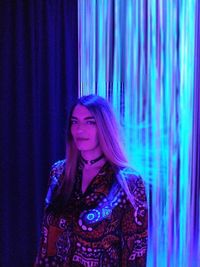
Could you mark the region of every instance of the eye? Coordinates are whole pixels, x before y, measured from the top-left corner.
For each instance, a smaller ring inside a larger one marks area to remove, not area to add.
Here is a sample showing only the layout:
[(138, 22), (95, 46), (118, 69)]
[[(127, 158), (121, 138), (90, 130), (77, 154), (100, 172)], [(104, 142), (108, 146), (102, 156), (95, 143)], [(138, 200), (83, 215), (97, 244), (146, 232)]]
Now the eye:
[(90, 125), (95, 125), (97, 123), (93, 120), (85, 122)]
[(71, 120), (71, 124), (76, 124), (77, 122), (77, 120)]

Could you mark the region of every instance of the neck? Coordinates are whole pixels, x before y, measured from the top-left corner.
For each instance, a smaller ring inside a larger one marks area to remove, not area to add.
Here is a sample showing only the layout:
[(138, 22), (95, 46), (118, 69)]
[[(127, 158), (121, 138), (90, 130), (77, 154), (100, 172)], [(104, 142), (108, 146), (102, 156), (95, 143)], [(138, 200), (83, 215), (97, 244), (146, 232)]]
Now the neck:
[(96, 150), (88, 151), (81, 151), (81, 156), (86, 160), (92, 160), (98, 158), (101, 154), (102, 156), (102, 151), (99, 149), (94, 149)]
[(88, 153), (88, 151), (83, 151), (85, 152), (81, 152), (81, 156), (83, 165), (84, 165), (84, 169), (99, 168), (103, 165), (106, 161), (105, 157), (98, 158), (102, 155), (103, 155), (102, 151), (98, 151), (98, 154), (97, 152), (93, 153)]

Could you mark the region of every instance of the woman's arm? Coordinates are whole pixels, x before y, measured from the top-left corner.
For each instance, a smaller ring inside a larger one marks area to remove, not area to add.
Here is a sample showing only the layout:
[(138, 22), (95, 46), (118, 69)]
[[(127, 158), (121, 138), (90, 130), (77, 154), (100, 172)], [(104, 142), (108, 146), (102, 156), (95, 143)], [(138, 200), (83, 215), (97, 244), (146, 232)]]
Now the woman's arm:
[(34, 265), (34, 267), (41, 266), (40, 262), (43, 257), (44, 257), (47, 250), (47, 236), (48, 232), (47, 225), (46, 227), (44, 223), (44, 219), (43, 217), (43, 222), (42, 227), (40, 239), (39, 246), (37, 254)]
[(47, 194), (45, 199), (45, 203), (43, 219), (42, 223), (40, 240), (37, 255), (35, 260), (34, 267), (38, 266), (42, 266), (40, 264), (41, 259), (46, 255), (48, 248), (49, 229), (49, 225), (47, 222), (47, 211), (48, 205), (50, 205), (54, 197), (54, 195), (59, 188), (59, 187), (61, 183), (61, 179), (63, 179), (63, 176), (65, 164), (65, 160), (64, 160), (56, 162), (52, 165), (49, 178), (48, 185), (48, 189)]
[(127, 207), (124, 212), (121, 223), (122, 239), (122, 267), (128, 267), (130, 266), (135, 267), (146, 267), (147, 249), (147, 236), (148, 220), (147, 203), (144, 184), (140, 176), (133, 176), (129, 182), (133, 184), (128, 188), (131, 188), (130, 192), (133, 198), (134, 203), (128, 200)]

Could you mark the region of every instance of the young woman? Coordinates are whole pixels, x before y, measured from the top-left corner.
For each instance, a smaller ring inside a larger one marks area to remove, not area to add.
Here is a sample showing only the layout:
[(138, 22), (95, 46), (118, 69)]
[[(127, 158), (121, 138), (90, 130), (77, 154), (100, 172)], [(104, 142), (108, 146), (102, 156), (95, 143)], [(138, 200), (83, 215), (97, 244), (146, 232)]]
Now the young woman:
[(147, 244), (147, 205), (144, 184), (139, 174), (129, 166), (123, 150), (115, 117), (107, 101), (103, 98), (96, 95), (88, 95), (80, 98), (71, 110), (67, 141), (66, 160), (59, 161), (54, 164), (50, 173), (49, 188), (47, 193), (39, 252), (36, 259), (35, 266), (88, 266), (111, 267), (117, 266), (124, 267), (128, 266), (141, 267), (146, 266)]

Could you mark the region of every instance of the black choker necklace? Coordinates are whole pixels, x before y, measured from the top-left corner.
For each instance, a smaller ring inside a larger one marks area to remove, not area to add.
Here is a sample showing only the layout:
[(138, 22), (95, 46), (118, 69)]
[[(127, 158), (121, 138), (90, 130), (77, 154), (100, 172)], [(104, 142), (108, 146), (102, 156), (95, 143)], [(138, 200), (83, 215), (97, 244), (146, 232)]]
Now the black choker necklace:
[(85, 160), (81, 155), (81, 159), (85, 164), (92, 165), (104, 157), (103, 153), (102, 155), (101, 155), (97, 158), (93, 160)]

